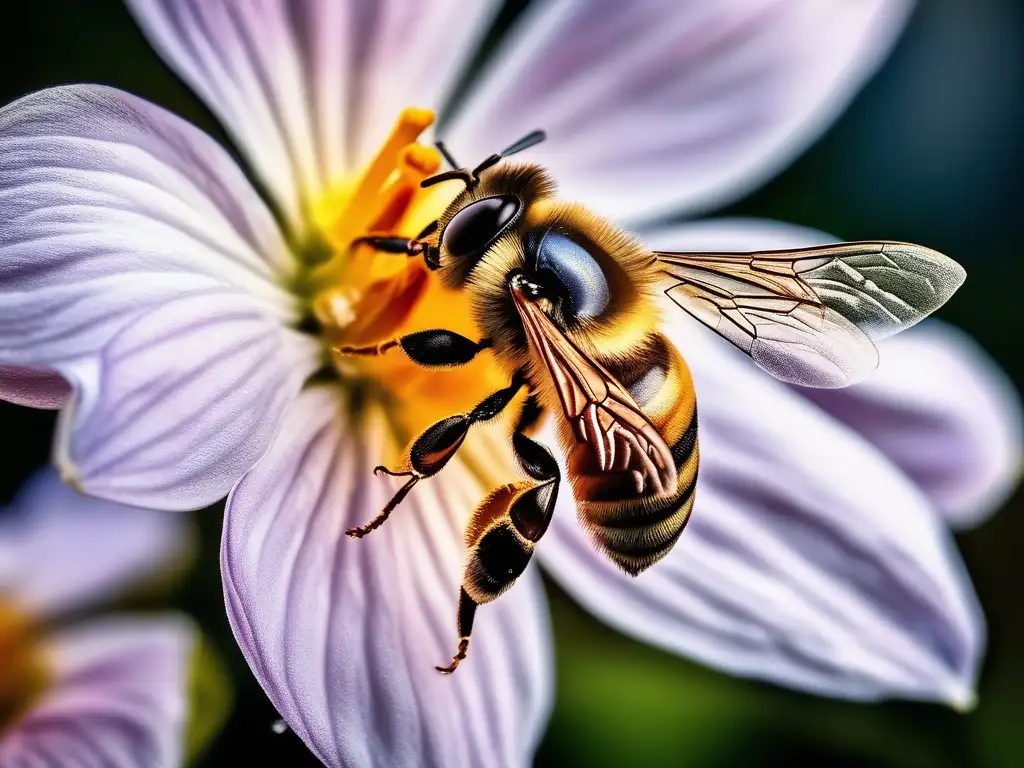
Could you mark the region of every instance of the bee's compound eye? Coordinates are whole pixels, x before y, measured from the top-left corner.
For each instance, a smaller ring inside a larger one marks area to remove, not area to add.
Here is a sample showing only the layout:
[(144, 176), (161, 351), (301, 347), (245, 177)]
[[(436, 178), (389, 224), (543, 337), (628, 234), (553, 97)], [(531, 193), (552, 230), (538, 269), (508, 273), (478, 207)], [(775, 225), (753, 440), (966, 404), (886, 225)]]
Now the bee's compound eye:
[(607, 279), (599, 263), (587, 249), (566, 236), (550, 231), (545, 233), (537, 249), (536, 266), (538, 270), (551, 270), (568, 294), (571, 314), (576, 317), (595, 317), (605, 310), (610, 300), (610, 291)]
[(490, 246), (518, 216), (521, 208), (521, 203), (518, 197), (507, 195), (484, 198), (473, 202), (461, 209), (448, 223), (443, 232), (441, 241), (444, 248), (456, 259), (480, 254)]

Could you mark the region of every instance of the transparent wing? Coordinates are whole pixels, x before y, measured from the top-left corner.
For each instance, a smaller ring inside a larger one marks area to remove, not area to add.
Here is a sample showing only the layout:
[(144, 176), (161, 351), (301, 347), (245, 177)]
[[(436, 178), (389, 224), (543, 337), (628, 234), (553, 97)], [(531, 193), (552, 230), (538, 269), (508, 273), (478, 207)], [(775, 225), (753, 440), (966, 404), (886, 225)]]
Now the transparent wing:
[(829, 388), (846, 386), (864, 378), (877, 366), (878, 356), (873, 342), (914, 325), (947, 301), (965, 279), (964, 269), (946, 256), (921, 246), (894, 242), (860, 242), (786, 251), (744, 253), (655, 253), (670, 284), (664, 291), (675, 303), (750, 355), (760, 367), (782, 380), (806, 386)]

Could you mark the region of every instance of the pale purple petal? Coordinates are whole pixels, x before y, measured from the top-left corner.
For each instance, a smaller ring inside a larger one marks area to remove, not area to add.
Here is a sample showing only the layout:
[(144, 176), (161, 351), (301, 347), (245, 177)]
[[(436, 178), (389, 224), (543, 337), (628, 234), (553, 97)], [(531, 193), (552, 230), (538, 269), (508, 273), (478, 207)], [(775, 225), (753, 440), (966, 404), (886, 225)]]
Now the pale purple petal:
[(962, 332), (939, 321), (930, 321), (881, 343), (882, 361), (878, 371), (864, 383), (842, 390), (806, 390), (801, 393), (882, 449), (929, 497), (952, 525), (965, 526), (979, 523), (999, 507), (1020, 480), (1024, 447), (1020, 398), (1007, 376), (979, 345)]
[(437, 107), (495, 8), (495, 3), (440, 0), (410, 3), (403, 0), (338, 2), (334, 0), (269, 0), (241, 3), (224, 0), (129, 0), (129, 7), (155, 48), (215, 112), (276, 199), (296, 232), (303, 232), (304, 218), (326, 189), (354, 171), (385, 138), (400, 110), (406, 106)]
[(485, 492), (457, 461), (415, 489), (385, 525), (361, 541), (346, 537), (344, 531), (373, 517), (394, 490), (394, 484), (371, 474), (385, 439), (385, 422), (375, 407), (359, 411), (360, 428), (338, 395), (326, 387), (304, 391), (292, 407), (271, 450), (231, 493), (225, 513), (221, 563), (229, 618), (244, 655), (278, 711), (318, 757), (329, 766), (377, 765), (511, 768), (529, 765), (551, 705), (552, 669), (548, 622), (538, 574), (532, 567), (506, 595), (479, 610), (468, 660), (449, 678), (436, 673), (434, 666), (449, 660), (458, 642), (455, 620), (463, 560), (462, 524)]
[(548, 141), (529, 151), (529, 159), (549, 167), (568, 198), (577, 199), (615, 218), (648, 219), (661, 214), (704, 209), (734, 201), (783, 168), (828, 127), (889, 51), (909, 12), (909, 0), (718, 0), (714, 2), (665, 3), (658, 0), (559, 0), (533, 4), (493, 58), (493, 66), (477, 82), (465, 110), (446, 135), (451, 150), (471, 165), (537, 127), (548, 131)]
[(117, 596), (129, 588), (134, 581), (171, 567), (184, 559), (189, 543), (187, 519), (178, 516), (124, 506), (80, 495), (63, 483), (51, 469), (37, 474), (19, 494), (13, 505), (0, 516), (0, 591), (34, 615), (50, 617), (80, 609)]
[(62, 768), (92, 766), (107, 768), (138, 768), (146, 765), (173, 768), (182, 764), (187, 705), (188, 663), (195, 640), (195, 629), (184, 617), (173, 616), (150, 619), (111, 618), (63, 631), (49, 639), (45, 649), (56, 679), (33, 708), (0, 736), (0, 763), (6, 768)]
[(972, 588), (945, 524), (915, 487), (865, 441), (782, 384), (755, 369), (740, 353), (694, 321), (681, 321), (667, 333), (693, 368), (700, 418), (701, 467), (692, 519), (668, 557), (637, 578), (625, 575), (596, 553), (574, 521), (571, 500), (563, 497), (551, 529), (539, 549), (545, 566), (586, 608), (628, 634), (734, 674), (754, 677), (821, 694), (858, 699), (897, 697), (946, 701), (958, 706), (970, 705), (984, 641), (983, 619)]
[(42, 409), (59, 409), (66, 404), (71, 394), (71, 388), (67, 381), (57, 372), (49, 368), (5, 366), (0, 365), (0, 399), (20, 405)]
[(462, 0), (421, 0), (413, 4), (403, 0), (374, 0), (368, 3), (364, 0), (364, 8), (374, 8), (375, 14), (366, 16), (358, 31), (366, 48), (359, 60), (354, 84), (356, 99), (351, 121), (353, 142), (350, 154), (356, 163), (366, 162), (381, 145), (402, 109), (413, 105), (441, 111), (449, 93), (501, 5), (497, 0), (476, 0), (468, 4)]
[[(268, 210), (225, 151), (197, 129), (165, 111), (119, 90), (97, 86), (67, 86), (34, 93), (0, 109), (0, 284), (0, 363), (9, 377), (11, 367), (48, 368), (67, 375), (68, 368), (92, 361), (107, 340), (142, 310), (193, 291), (224, 285), (248, 296), (254, 308), (280, 320), (294, 320), (299, 312), (296, 300), (280, 287), (294, 272), (294, 262)], [(47, 405), (55, 404), (53, 380), (44, 380), (38, 399)], [(31, 396), (16, 392), (19, 403)]]
[[(846, 389), (832, 390), (795, 389), (872, 442), (920, 487), (949, 522), (958, 525), (975, 524), (997, 508), (1019, 479), (1022, 459), (1022, 419), (1020, 399), (1006, 375), (978, 345), (961, 332), (934, 319), (880, 343), (880, 368), (862, 383)], [(838, 239), (818, 231), (770, 221), (721, 219), (653, 231), (647, 238), (650, 246), (673, 250), (727, 250), (742, 251), (799, 247), (834, 242)]]
[(246, 296), (222, 291), (208, 291), (179, 298), (137, 318), (104, 346), (95, 370), (80, 366), (73, 371), (77, 397), (62, 414), (55, 457), (65, 479), (87, 493), (127, 504), (160, 509), (198, 509), (224, 497), (233, 485), (267, 450), (287, 407), (319, 363), (319, 348), (312, 338), (285, 328), (258, 310)]
[(645, 244), (654, 249), (677, 251), (747, 252), (759, 250), (790, 249), (840, 242), (841, 239), (816, 229), (774, 220), (747, 218), (712, 218), (675, 225), (650, 227), (640, 230)]

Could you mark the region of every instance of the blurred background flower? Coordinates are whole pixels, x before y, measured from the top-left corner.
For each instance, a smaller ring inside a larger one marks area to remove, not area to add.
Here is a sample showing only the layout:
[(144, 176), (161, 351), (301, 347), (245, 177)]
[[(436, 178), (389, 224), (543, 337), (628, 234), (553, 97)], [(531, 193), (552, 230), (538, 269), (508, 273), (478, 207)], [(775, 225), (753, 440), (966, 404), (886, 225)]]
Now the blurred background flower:
[(192, 621), (178, 611), (92, 615), (115, 600), (155, 591), (179, 579), (191, 557), (187, 519), (86, 498), (66, 487), (52, 470), (43, 470), (21, 491), (12, 505), (0, 511), (0, 764), (6, 767), (102, 765), (117, 768), (180, 766), (208, 743), (226, 714), (226, 682), (215, 660), (203, 648), (200, 632)]
[[(1020, 235), (1020, 156), (1013, 154), (1021, 122), (1019, 40), (1021, 21), (1016, 4), (996, 2), (965, 8), (950, 0), (937, 0), (917, 10), (901, 48), (844, 120), (784, 177), (735, 206), (729, 213), (797, 221), (852, 240), (867, 236), (916, 240), (941, 249), (965, 263), (971, 278), (944, 315), (973, 332), (1020, 381), (1015, 321), (1004, 309), (1013, 305), (1014, 262), (1004, 257)], [(571, 758), (594, 765), (716, 765), (785, 763), (813, 756), (847, 764), (1015, 764), (1013, 706), (1022, 701), (1022, 659), (1012, 652), (1021, 636), (1006, 585), (1018, 574), (1011, 534), (1021, 526), (1007, 513), (962, 541), (992, 623), (993, 651), (982, 686), (980, 708), (964, 719), (934, 708), (905, 705), (855, 707), (806, 698), (722, 677), (631, 643), (587, 619), (561, 594), (554, 603), (559, 662), (558, 703), (538, 764), (559, 764)], [(39, 7), (7, 10), (7, 24), (36, 42), (35, 50), (13, 52), (2, 77), (4, 101), (57, 82), (93, 80), (121, 86), (174, 109), (217, 135), (217, 124), (155, 59), (117, 3), (97, 3), (87, 9), (55, 0)], [(991, 438), (963, 457), (931, 456), (925, 447), (891, 444), (890, 456), (959, 521), (974, 516), (976, 490), (958, 481), (958, 470), (971, 461), (987, 461), (986, 451), (1006, 453), (1015, 436), (996, 425)], [(292, 736), (274, 736), (269, 726), (275, 716), (243, 673), (243, 703), (209, 763), (229, 760), (249, 748), (308, 760)], [(47, 418), (4, 406), (2, 425), (18, 447), (1, 470), (12, 486), (45, 457)], [(872, 428), (859, 413), (876, 414), (877, 389), (820, 404), (867, 434)], [(223, 627), (208, 566), (185, 600), (207, 624)], [(953, 403), (972, 386), (966, 382), (934, 395)], [(884, 443), (886, 429), (900, 422), (887, 420), (868, 437)], [(898, 370), (881, 371), (901, 398)], [(209, 527), (204, 546), (218, 535), (215, 521)], [(911, 408), (896, 408), (900, 418), (914, 418)], [(957, 431), (955, 421), (930, 427)], [(519, 10), (511, 4), (505, 22)]]

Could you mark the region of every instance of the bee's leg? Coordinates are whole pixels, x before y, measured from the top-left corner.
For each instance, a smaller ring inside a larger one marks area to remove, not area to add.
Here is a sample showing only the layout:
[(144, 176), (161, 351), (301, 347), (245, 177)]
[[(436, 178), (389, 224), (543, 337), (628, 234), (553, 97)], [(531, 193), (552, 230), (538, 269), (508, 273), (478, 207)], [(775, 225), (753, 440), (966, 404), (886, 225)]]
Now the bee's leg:
[(543, 413), (543, 409), (538, 398), (535, 393), (531, 392), (524, 404), (516, 423), (515, 432), (519, 433), (529, 431), (536, 425)]
[(382, 252), (407, 255), (411, 257), (422, 255), (427, 266), (432, 270), (439, 268), (439, 248), (425, 239), (435, 233), (439, 225), (438, 221), (434, 220), (423, 229), (416, 237), (412, 239), (392, 236), (366, 236), (355, 239), (350, 245), (351, 248), (360, 245), (368, 246)]
[[(361, 538), (381, 526), (387, 520), (391, 513), (402, 501), (421, 478), (414, 474), (408, 473), (409, 479), (394, 495), (375, 518), (365, 525), (347, 530), (346, 535), (355, 538)], [(382, 466), (374, 468), (374, 475), (386, 474), (394, 476), (403, 476), (392, 473)]]
[(460, 638), (458, 650), (449, 666), (445, 667), (438, 666), (434, 668), (443, 674), (451, 674), (466, 657), (472, 632), (476, 609), (478, 605), (464, 588), (461, 589), (458, 610), (457, 625)]
[(477, 342), (453, 332), (441, 329), (432, 329), (417, 332), (372, 345), (360, 346), (336, 346), (335, 351), (343, 355), (360, 356), (379, 356), (392, 349), (399, 348), (414, 362), (425, 367), (447, 367), (463, 365), (471, 361), (477, 353), (491, 345), (489, 338)]
[(347, 535), (356, 538), (361, 538), (384, 523), (386, 519), (419, 480), (433, 476), (442, 469), (455, 454), (464, 441), (470, 427), (475, 423), (488, 421), (499, 415), (526, 383), (525, 379), (521, 374), (517, 374), (510, 385), (489, 395), (468, 413), (454, 415), (440, 420), (423, 431), (411, 445), (405, 463), (408, 467), (401, 471), (392, 471), (382, 466), (375, 467), (374, 473), (409, 478), (377, 517), (366, 525), (346, 531)]
[(510, 520), (521, 536), (533, 543), (539, 541), (547, 529), (554, 507), (561, 475), (556, 461), (549, 450), (521, 432), (515, 432), (512, 437), (513, 448), (520, 467), (537, 483), (516, 497), (511, 504), (508, 512)]
[(532, 479), (499, 487), (490, 493), (473, 513), (467, 526), (469, 549), (460, 598), (458, 618), (459, 644), (451, 665), (436, 668), (442, 674), (451, 674), (466, 657), (476, 606), (495, 599), (509, 588), (524, 571), (532, 556), (536, 544), (547, 530), (554, 509), (560, 478), (557, 462), (548, 450), (520, 432), (513, 433), (513, 446), (518, 463)]

